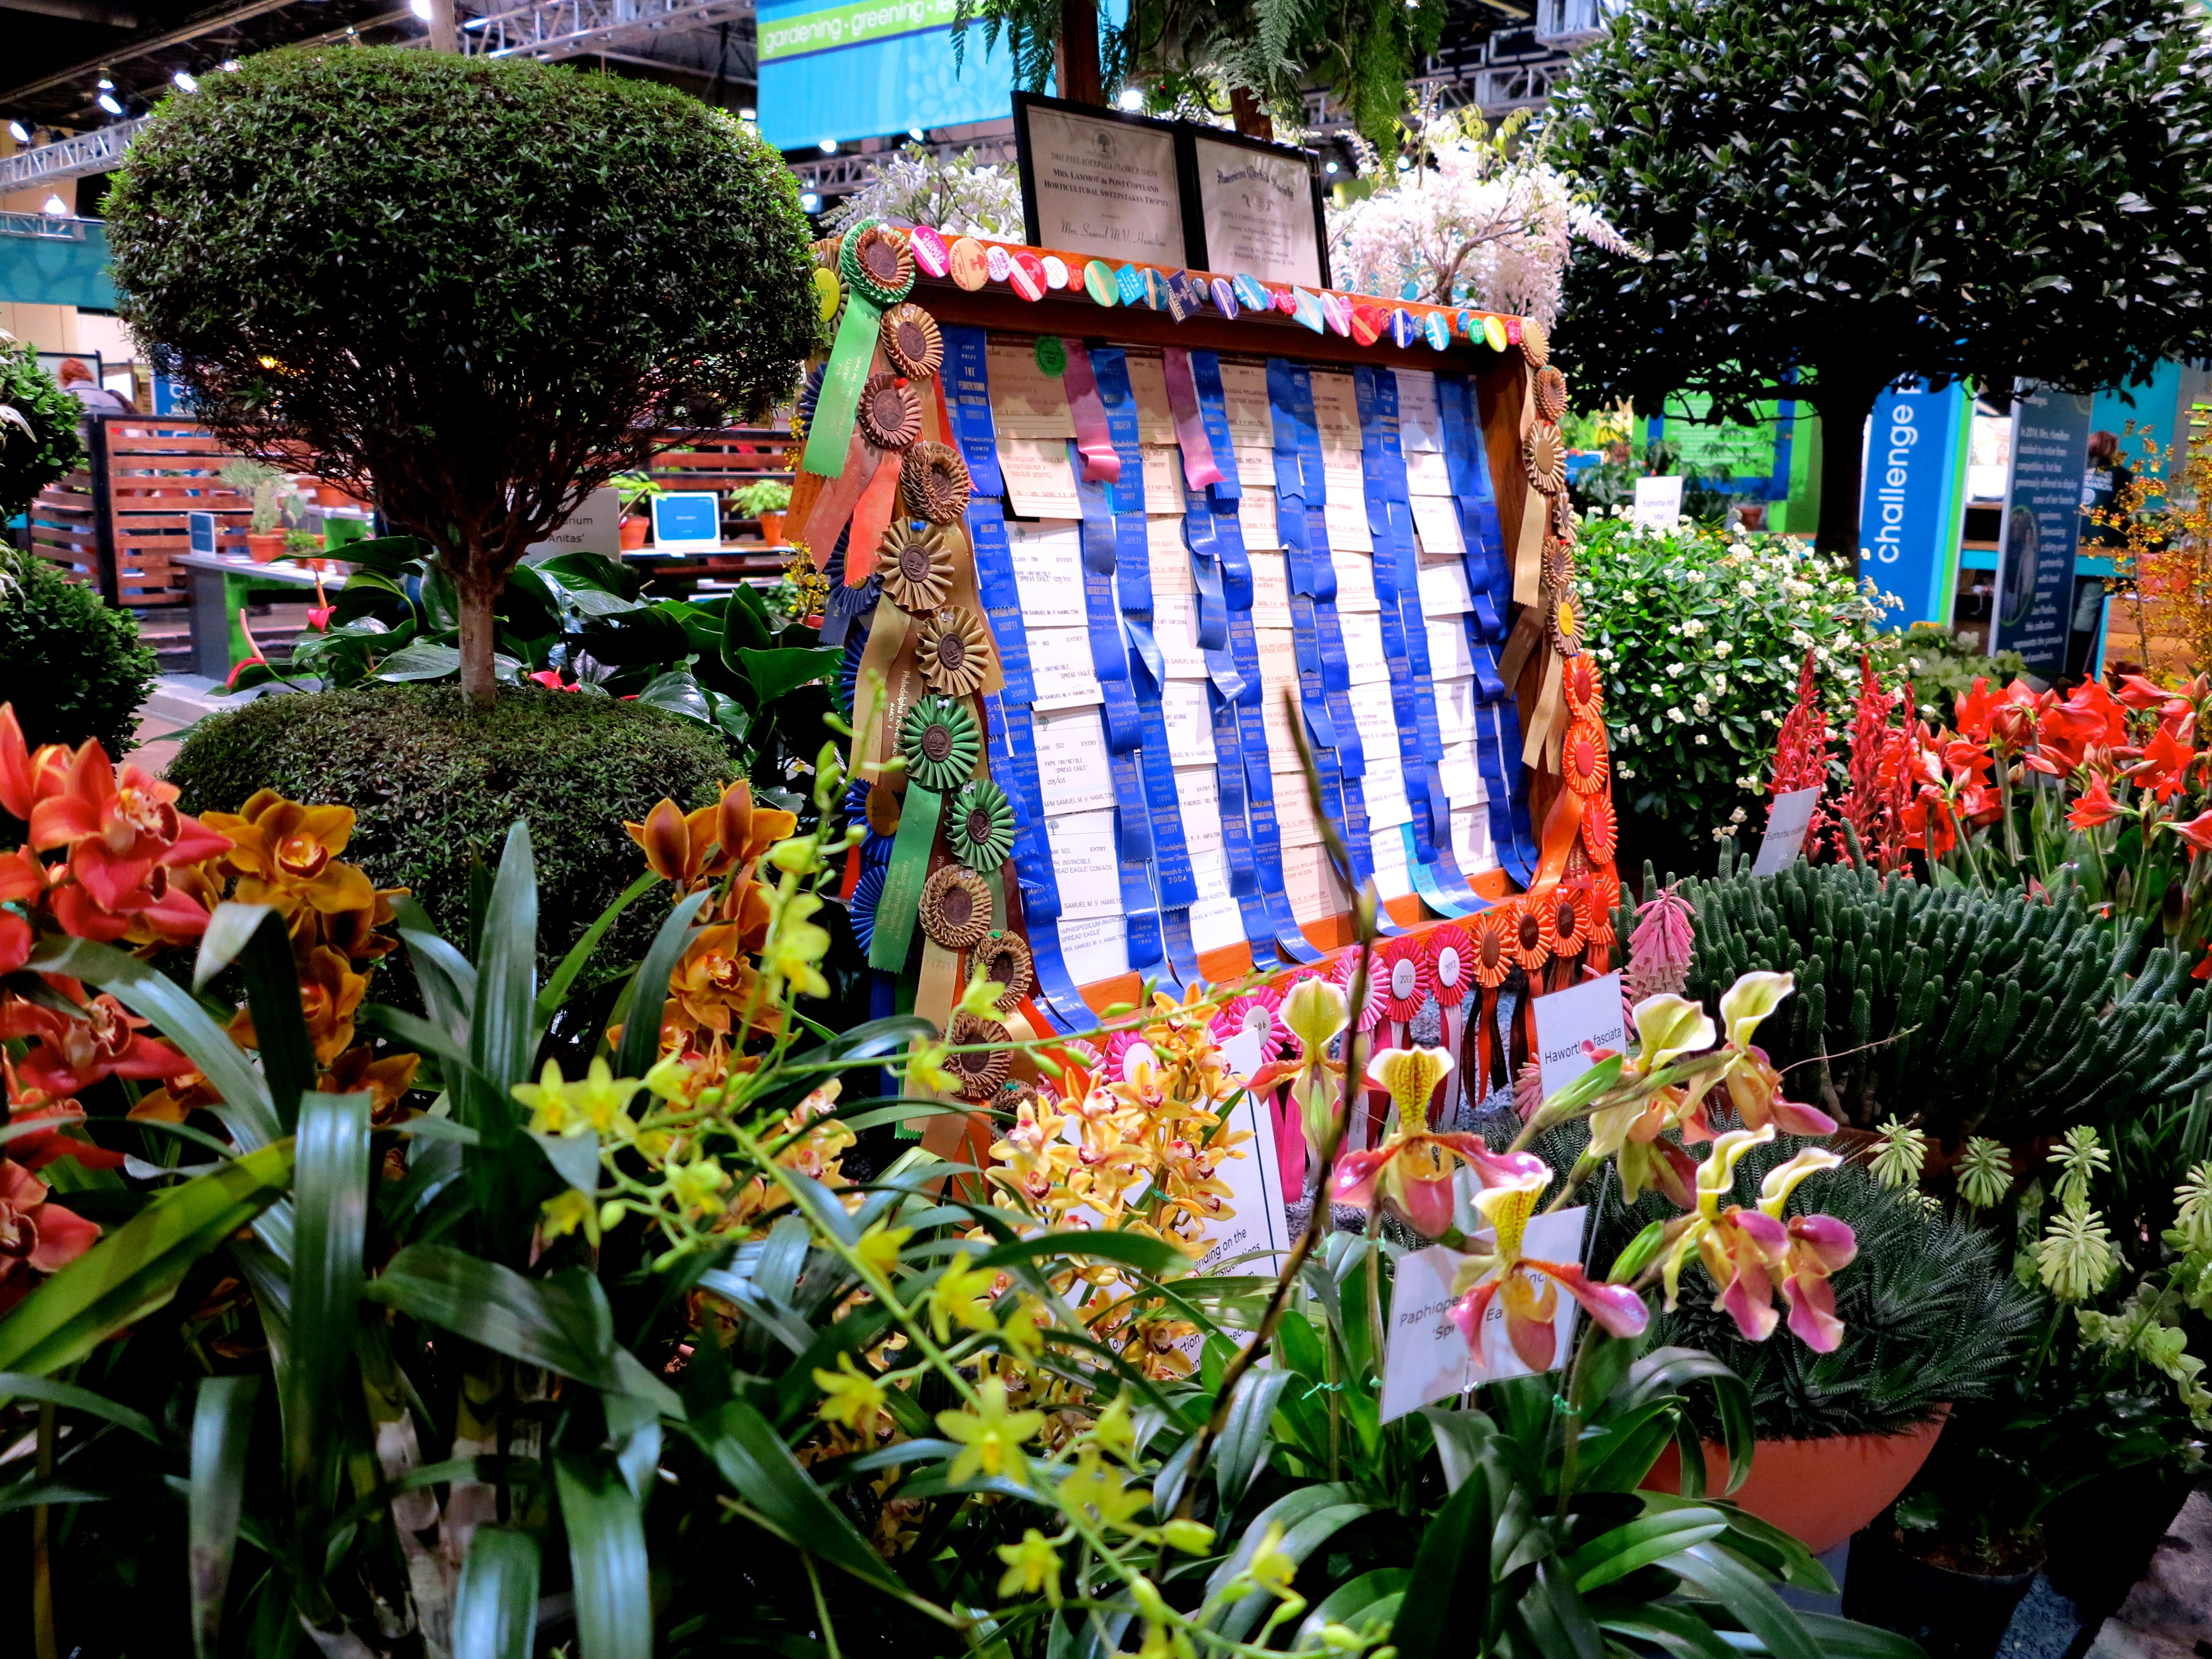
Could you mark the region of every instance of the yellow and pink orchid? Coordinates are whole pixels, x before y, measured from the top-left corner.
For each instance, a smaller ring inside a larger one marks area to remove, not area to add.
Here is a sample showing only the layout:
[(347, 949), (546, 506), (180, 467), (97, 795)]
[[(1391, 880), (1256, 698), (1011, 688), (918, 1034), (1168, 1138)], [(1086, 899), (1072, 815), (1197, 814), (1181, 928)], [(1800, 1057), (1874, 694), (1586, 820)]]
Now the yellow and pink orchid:
[(1492, 1251), (1467, 1257), (1455, 1276), (1450, 1315), (1478, 1359), (1482, 1352), (1484, 1323), (1493, 1300), (1503, 1305), (1506, 1336), (1516, 1354), (1535, 1372), (1550, 1370), (1556, 1356), (1559, 1290), (1565, 1289), (1606, 1332), (1620, 1338), (1640, 1335), (1649, 1318), (1642, 1295), (1627, 1285), (1592, 1281), (1580, 1264), (1543, 1261), (1522, 1254), (1527, 1226), (1553, 1176), (1550, 1169), (1531, 1153), (1496, 1155), (1498, 1175), (1474, 1200), (1493, 1238)]
[(1807, 1176), (1840, 1164), (1840, 1156), (1826, 1149), (1807, 1148), (1766, 1175), (1755, 1210), (1730, 1202), (1735, 1164), (1750, 1148), (1772, 1141), (1776, 1127), (1771, 1122), (1755, 1130), (1734, 1130), (1718, 1136), (1697, 1176), (1697, 1208), (1672, 1244), (1662, 1273), (1668, 1309), (1677, 1306), (1681, 1272), (1694, 1250), (1718, 1290), (1713, 1306), (1728, 1311), (1747, 1340), (1764, 1340), (1775, 1331), (1779, 1317), (1773, 1303), (1778, 1289), (1789, 1309), (1790, 1328), (1814, 1352), (1832, 1352), (1843, 1331), (1828, 1277), (1854, 1260), (1856, 1239), (1848, 1223), (1816, 1213), (1784, 1219), (1790, 1195)]
[(1378, 1147), (1342, 1154), (1332, 1176), (1331, 1201), (1371, 1209), (1380, 1202), (1426, 1237), (1443, 1237), (1452, 1227), (1455, 1170), (1462, 1163), (1474, 1169), (1485, 1187), (1517, 1173), (1523, 1153), (1511, 1158), (1490, 1152), (1482, 1136), (1460, 1132), (1431, 1133), (1426, 1125), (1429, 1103), (1453, 1064), (1449, 1052), (1440, 1047), (1383, 1050), (1374, 1056), (1368, 1067), (1369, 1080), (1388, 1091), (1396, 1108), (1396, 1127)]

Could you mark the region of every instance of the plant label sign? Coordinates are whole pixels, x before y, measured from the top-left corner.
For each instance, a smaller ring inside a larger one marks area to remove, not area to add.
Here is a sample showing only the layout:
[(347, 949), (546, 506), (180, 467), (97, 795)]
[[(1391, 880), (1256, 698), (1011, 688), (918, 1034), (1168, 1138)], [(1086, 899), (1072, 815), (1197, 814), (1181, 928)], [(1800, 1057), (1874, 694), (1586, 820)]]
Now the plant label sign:
[[(1201, 1253), (1190, 1269), (1197, 1276), (1231, 1273), (1276, 1274), (1292, 1244), (1285, 1204), (1275, 1127), (1270, 1105), (1248, 1091), (1226, 1116), (1221, 1134), (1249, 1135), (1235, 1152), (1217, 1158), (1216, 1172), (1231, 1190), (1224, 1203), (1231, 1215), (1213, 1221), (1206, 1231)], [(1177, 1345), (1195, 1367), (1204, 1344), (1204, 1333), (1195, 1333)], [(1224, 1332), (1240, 1340), (1249, 1335), (1224, 1323)], [(1256, 1056), (1257, 1038), (1250, 1045)]]
[[(1461, 1393), (1481, 1382), (1534, 1374), (1513, 1348), (1504, 1328), (1505, 1309), (1494, 1297), (1485, 1316), (1479, 1353), (1472, 1351), (1450, 1314), (1452, 1280), (1465, 1257), (1441, 1244), (1401, 1256), (1395, 1266), (1386, 1345), (1379, 1420), (1389, 1422), (1429, 1403)], [(1580, 1261), (1586, 1206), (1532, 1218), (1522, 1242), (1524, 1256), (1562, 1264)], [(1572, 1298), (1559, 1291), (1553, 1325), (1554, 1370), (1571, 1351), (1579, 1308)], [(1524, 1269), (1523, 1277), (1540, 1293), (1547, 1280)]]
[(1798, 859), (1821, 791), (1818, 787), (1810, 787), (1782, 793), (1772, 800), (1764, 838), (1750, 872), (1754, 876), (1772, 875), (1788, 867)]
[(1633, 521), (1638, 528), (1671, 529), (1681, 515), (1684, 477), (1680, 474), (1660, 477), (1641, 477), (1635, 481)]
[(1534, 999), (1533, 1005), (1542, 1091), (1547, 1097), (1569, 1085), (1595, 1064), (1584, 1045), (1624, 1052), (1626, 1048), (1626, 1030), (1620, 974), (1615, 972)]

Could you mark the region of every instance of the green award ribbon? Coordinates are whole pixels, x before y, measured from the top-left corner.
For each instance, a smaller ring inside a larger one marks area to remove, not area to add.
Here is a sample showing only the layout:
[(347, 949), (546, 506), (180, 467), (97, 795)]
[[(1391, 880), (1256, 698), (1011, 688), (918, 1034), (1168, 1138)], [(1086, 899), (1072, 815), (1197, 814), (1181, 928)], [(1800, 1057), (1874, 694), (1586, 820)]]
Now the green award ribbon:
[(838, 265), (847, 289), (845, 307), (808, 430), (802, 460), (804, 470), (825, 477), (841, 477), (846, 465), (860, 399), (877, 350), (883, 311), (902, 301), (914, 283), (913, 260), (899, 233), (872, 217), (856, 224), (844, 235)]
[(968, 781), (981, 748), (975, 719), (964, 707), (951, 699), (932, 695), (922, 697), (909, 709), (900, 734), (908, 783), (877, 912), (868, 956), (870, 968), (896, 974), (903, 969), (918, 916), (931, 854), (942, 816), (945, 794)]

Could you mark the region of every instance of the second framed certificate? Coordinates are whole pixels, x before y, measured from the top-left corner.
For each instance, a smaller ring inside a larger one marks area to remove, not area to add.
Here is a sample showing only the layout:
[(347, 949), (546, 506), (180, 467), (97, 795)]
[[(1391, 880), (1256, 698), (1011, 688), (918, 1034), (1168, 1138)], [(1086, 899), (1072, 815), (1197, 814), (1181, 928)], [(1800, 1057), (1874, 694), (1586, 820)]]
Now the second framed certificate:
[(1188, 185), (1185, 194), (1194, 206), (1188, 238), (1190, 264), (1200, 269), (1247, 275), (1263, 281), (1326, 288), (1328, 284), (1323, 197), (1311, 153), (1216, 129), (1187, 126), (1183, 132)]

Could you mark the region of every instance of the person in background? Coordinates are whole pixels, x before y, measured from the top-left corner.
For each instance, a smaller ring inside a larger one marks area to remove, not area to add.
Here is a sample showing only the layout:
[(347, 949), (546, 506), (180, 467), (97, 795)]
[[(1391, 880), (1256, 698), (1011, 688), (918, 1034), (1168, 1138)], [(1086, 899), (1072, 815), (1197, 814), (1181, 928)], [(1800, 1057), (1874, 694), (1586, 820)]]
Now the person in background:
[(88, 413), (137, 414), (134, 401), (97, 383), (90, 368), (81, 359), (71, 357), (64, 360), (57, 376), (60, 386), (78, 399)]
[(2125, 536), (2120, 526), (2100, 523), (2089, 515), (2098, 509), (2109, 509), (2115, 506), (2118, 492), (2132, 481), (2132, 474), (2121, 462), (2119, 437), (2108, 430), (2095, 430), (2089, 436), (2081, 504), (2085, 517), (2081, 538), (2081, 546), (2117, 546), (2124, 544)]

